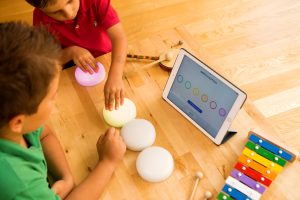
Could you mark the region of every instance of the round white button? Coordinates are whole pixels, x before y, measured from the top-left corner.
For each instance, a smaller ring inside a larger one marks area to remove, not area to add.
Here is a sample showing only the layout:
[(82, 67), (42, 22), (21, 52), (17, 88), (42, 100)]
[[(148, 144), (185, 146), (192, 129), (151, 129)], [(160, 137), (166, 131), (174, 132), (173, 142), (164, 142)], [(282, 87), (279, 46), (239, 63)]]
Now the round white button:
[(125, 124), (122, 128), (121, 130), (121, 134), (128, 149), (135, 151), (140, 151), (147, 147), (151, 146), (154, 143), (156, 135), (154, 126), (148, 121), (143, 119), (133, 119)]
[(123, 125), (136, 117), (136, 108), (134, 103), (130, 100), (126, 98), (124, 98), (124, 103), (122, 106), (120, 105), (119, 109), (110, 111), (103, 108), (103, 116), (105, 121), (110, 125), (114, 127), (122, 127)]
[(160, 182), (166, 179), (172, 174), (174, 166), (174, 163), (172, 155), (165, 149), (161, 147), (153, 146), (145, 149), (140, 153), (139, 154), (136, 161), (136, 166), (138, 174), (146, 181), (153, 182)]
[(98, 62), (97, 64), (99, 68), (98, 67), (98, 72), (93, 72), (95, 73), (91, 74), (88, 72), (83, 72), (78, 66), (75, 70), (75, 78), (80, 85), (85, 86), (93, 86), (98, 84), (105, 79), (105, 69), (102, 64)]

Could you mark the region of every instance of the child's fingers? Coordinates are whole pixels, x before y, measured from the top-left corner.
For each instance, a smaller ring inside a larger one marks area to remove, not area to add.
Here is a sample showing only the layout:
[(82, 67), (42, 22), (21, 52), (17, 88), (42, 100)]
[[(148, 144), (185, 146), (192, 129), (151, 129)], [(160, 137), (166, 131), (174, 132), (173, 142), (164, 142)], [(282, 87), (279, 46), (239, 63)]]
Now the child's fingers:
[(84, 67), (86, 70), (87, 71), (91, 74), (93, 74), (93, 71), (90, 66), (88, 62), (87, 61), (83, 61), (85, 62), (82, 62)]
[(91, 69), (92, 67), (92, 71), (97, 72), (98, 72), (98, 69), (97, 60), (92, 57), (89, 57), (86, 61), (90, 67)]
[(109, 93), (107, 92), (106, 91), (104, 95), (105, 97), (105, 109), (108, 110), (109, 108)]
[(115, 100), (115, 95), (112, 91), (109, 95), (108, 106), (109, 104), (109, 110), (113, 110), (113, 108)]
[(120, 92), (119, 91), (115, 93), (115, 109), (117, 110), (119, 108), (120, 104)]
[(90, 70), (89, 66), (88, 66), (84, 60), (77, 60), (76, 65), (82, 69), (82, 71), (91, 73)]
[(125, 93), (124, 95), (124, 90), (121, 90), (120, 93), (120, 105), (123, 105), (124, 103)]
[(120, 136), (120, 133), (118, 129), (115, 129), (114, 134), (116, 136)]
[(116, 129), (112, 127), (111, 127), (107, 130), (106, 134), (106, 138), (108, 139), (114, 136), (116, 131)]
[(97, 63), (99, 62), (94, 58), (92, 56), (92, 61), (91, 59), (92, 65), (91, 66), (94, 71), (97, 72), (98, 72), (99, 68)]

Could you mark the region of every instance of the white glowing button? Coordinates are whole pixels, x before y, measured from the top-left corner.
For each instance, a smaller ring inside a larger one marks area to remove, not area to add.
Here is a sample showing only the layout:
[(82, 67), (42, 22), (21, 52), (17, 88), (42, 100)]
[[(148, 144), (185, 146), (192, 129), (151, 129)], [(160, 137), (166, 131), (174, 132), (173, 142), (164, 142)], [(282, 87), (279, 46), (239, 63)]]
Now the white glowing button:
[(103, 109), (103, 115), (105, 122), (114, 127), (121, 127), (128, 122), (136, 117), (136, 107), (134, 103), (130, 100), (126, 98), (124, 98), (124, 104), (119, 106), (119, 109), (117, 110), (113, 110), (111, 111), (104, 108)]
[(161, 147), (153, 146), (154, 147), (149, 147), (145, 149), (140, 153), (139, 154), (136, 161), (136, 166), (138, 174), (146, 181), (153, 182), (160, 182), (165, 180), (172, 174), (174, 167), (174, 163), (172, 155), (165, 149)]
[(156, 135), (154, 126), (148, 121), (143, 119), (133, 119), (125, 124), (122, 128), (121, 130), (121, 134), (128, 149), (135, 151), (140, 151), (150, 146), (154, 143)]
[(98, 62), (97, 64), (98, 66), (98, 72), (93, 72), (95, 73), (91, 74), (88, 72), (84, 72), (78, 67), (76, 68), (75, 73), (75, 77), (78, 83), (83, 86), (93, 86), (98, 84), (105, 79), (105, 69), (102, 64)]

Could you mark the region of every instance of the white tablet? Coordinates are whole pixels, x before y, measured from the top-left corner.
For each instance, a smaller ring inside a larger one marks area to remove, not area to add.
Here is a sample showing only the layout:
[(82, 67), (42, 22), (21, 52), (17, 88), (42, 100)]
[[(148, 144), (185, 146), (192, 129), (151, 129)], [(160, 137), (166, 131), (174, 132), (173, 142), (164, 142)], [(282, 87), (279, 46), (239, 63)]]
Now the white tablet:
[(163, 92), (163, 98), (216, 144), (220, 145), (226, 134), (234, 118), (242, 106), (246, 99), (246, 93), (227, 80), (219, 74), (184, 49), (180, 49), (179, 53), (174, 64), (172, 71)]

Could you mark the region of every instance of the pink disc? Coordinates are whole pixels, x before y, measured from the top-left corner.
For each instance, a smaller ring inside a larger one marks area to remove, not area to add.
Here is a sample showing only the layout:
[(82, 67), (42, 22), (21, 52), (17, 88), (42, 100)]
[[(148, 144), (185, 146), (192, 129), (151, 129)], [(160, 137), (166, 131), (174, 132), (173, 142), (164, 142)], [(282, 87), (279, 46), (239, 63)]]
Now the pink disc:
[(87, 73), (89, 72), (84, 72), (78, 67), (76, 68), (75, 73), (75, 77), (78, 83), (83, 86), (93, 86), (98, 84), (104, 80), (105, 78), (105, 69), (102, 64), (98, 62), (97, 64), (99, 68), (98, 71), (99, 72), (94, 72), (93, 74)]

